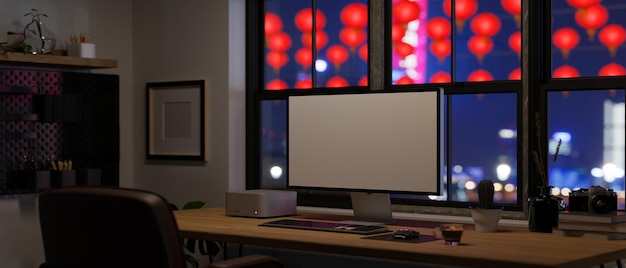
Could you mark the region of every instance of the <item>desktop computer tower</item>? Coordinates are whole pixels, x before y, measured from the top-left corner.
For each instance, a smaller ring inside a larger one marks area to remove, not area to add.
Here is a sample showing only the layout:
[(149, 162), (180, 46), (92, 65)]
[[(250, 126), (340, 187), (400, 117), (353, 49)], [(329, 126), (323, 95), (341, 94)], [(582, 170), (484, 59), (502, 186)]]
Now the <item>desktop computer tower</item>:
[(235, 216), (261, 218), (268, 218), (272, 217), (296, 215), (297, 197), (296, 191), (275, 190), (253, 189), (255, 190), (233, 191), (226, 192), (226, 215), (231, 216)]

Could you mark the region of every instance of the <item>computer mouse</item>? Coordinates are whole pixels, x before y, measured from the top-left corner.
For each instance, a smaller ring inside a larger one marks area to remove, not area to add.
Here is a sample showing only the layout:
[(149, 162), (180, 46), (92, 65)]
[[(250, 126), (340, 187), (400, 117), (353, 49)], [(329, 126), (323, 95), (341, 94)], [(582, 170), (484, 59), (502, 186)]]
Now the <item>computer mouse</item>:
[(411, 239), (418, 238), (420, 233), (414, 230), (404, 228), (398, 230), (393, 233), (393, 238), (396, 239)]

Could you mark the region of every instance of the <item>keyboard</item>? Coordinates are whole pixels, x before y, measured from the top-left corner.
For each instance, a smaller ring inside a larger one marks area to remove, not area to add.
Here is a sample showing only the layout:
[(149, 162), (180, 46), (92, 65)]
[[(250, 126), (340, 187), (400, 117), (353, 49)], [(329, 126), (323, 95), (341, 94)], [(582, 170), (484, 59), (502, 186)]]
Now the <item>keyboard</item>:
[(369, 225), (353, 224), (337, 222), (328, 222), (308, 220), (282, 219), (263, 223), (258, 226), (263, 226), (287, 228), (300, 229), (324, 231), (339, 232), (345, 233), (362, 234), (366, 235), (387, 232), (391, 232), (387, 227), (378, 225)]

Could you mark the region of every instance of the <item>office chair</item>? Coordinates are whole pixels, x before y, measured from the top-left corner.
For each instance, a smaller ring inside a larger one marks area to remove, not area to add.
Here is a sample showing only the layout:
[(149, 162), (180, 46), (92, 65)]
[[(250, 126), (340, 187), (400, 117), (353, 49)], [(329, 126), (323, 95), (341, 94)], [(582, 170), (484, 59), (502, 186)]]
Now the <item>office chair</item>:
[[(146, 267), (155, 268), (187, 268), (178, 228), (169, 204), (162, 196), (151, 192), (133, 189), (100, 187), (68, 187), (49, 191), (39, 196), (39, 216), (44, 247), (45, 263), (39, 267), (52, 268), (69, 268), (79, 267), (102, 268)], [(213, 263), (211, 267), (227, 268), (250, 267), (282, 267), (281, 263), (273, 257), (262, 255), (251, 255)]]

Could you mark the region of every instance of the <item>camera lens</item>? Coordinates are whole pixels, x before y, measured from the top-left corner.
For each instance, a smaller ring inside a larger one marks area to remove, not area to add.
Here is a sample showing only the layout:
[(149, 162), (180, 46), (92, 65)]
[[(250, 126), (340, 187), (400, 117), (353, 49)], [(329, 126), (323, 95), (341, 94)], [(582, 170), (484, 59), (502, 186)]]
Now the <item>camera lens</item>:
[(589, 202), (589, 207), (591, 212), (600, 213), (608, 213), (611, 209), (610, 200), (609, 196), (605, 195), (594, 195)]

